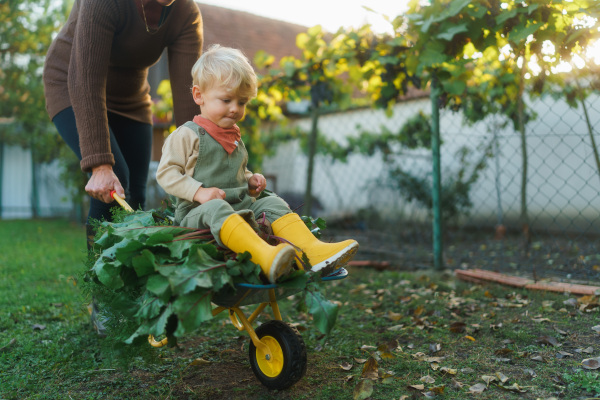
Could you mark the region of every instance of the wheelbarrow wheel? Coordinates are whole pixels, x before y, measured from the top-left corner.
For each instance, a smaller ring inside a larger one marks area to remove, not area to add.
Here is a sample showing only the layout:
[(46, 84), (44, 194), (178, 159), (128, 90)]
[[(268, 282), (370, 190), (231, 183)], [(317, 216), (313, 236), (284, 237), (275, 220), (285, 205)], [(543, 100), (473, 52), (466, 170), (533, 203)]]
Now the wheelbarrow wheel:
[(282, 321), (272, 320), (259, 326), (255, 331), (259, 339), (268, 346), (272, 356), (267, 358), (267, 354), (250, 341), (249, 356), (252, 370), (261, 383), (269, 389), (274, 390), (280, 390), (288, 388), (300, 380), (306, 372), (307, 360), (306, 346), (297, 329)]

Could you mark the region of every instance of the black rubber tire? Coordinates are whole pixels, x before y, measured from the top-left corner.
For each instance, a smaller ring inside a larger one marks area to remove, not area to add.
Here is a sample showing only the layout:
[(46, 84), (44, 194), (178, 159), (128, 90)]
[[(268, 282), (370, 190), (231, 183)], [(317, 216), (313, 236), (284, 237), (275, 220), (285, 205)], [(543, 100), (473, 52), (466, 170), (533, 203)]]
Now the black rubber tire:
[(276, 340), (281, 348), (283, 356), (283, 367), (281, 371), (277, 376), (271, 377), (266, 375), (259, 366), (257, 360), (257, 352), (254, 343), (250, 340), (249, 353), (250, 364), (255, 375), (264, 386), (271, 390), (280, 390), (288, 388), (300, 380), (306, 374), (307, 360), (306, 346), (298, 330), (287, 323), (276, 320), (271, 320), (259, 326), (255, 331), (259, 339), (269, 336)]

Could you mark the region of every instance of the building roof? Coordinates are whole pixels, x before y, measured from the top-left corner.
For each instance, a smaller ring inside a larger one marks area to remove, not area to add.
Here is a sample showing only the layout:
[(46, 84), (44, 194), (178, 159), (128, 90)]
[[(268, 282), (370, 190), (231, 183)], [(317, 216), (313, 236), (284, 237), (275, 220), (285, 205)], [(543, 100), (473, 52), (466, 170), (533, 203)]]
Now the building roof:
[(260, 50), (272, 55), (278, 60), (285, 56), (294, 56), (298, 58), (301, 56), (301, 50), (296, 47), (296, 38), (298, 34), (307, 31), (308, 27), (268, 18), (245, 12), (197, 2), (203, 18), (204, 34), (204, 50), (214, 44), (220, 44), (224, 46), (238, 48), (252, 61), (256, 53)]
[[(255, 55), (260, 49), (274, 56), (277, 63), (281, 58), (292, 55), (298, 59), (301, 55), (301, 51), (296, 45), (297, 34), (308, 31), (308, 27), (256, 15), (246, 12), (197, 2), (203, 18), (204, 41), (203, 51), (213, 44), (218, 44), (239, 49), (245, 54), (252, 63)], [(150, 68), (148, 78), (151, 88), (151, 96), (155, 97), (158, 86), (161, 81), (168, 78), (168, 66), (165, 53), (159, 62)]]

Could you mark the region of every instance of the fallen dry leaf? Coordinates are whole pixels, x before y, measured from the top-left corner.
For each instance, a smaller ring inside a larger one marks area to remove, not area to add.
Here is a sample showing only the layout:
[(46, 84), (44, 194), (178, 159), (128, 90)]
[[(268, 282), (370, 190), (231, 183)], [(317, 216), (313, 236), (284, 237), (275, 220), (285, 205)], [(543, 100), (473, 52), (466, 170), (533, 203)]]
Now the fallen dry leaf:
[(509, 378), (501, 372), (496, 372), (495, 375), (500, 381), (500, 382), (505, 383)]
[(436, 395), (441, 395), (443, 394), (445, 389), (445, 385), (441, 385), (443, 386), (439, 386), (431, 388), (430, 391), (434, 393)]
[(364, 364), (361, 376), (361, 378), (366, 379), (378, 380), (378, 364), (376, 360), (372, 357), (367, 360), (368, 361)]
[(560, 345), (557, 339), (553, 337), (547, 336), (541, 336), (536, 339), (536, 342), (543, 345), (560, 346)]
[(581, 352), (590, 354), (594, 352), (594, 351), (593, 347), (590, 346), (584, 349), (579, 348), (574, 350), (576, 352), (581, 353), (583, 353)]
[(532, 318), (532, 322), (533, 321), (537, 323), (547, 322), (551, 322), (551, 320), (550, 319), (541, 317), (537, 318), (533, 317), (535, 318)]
[(420, 381), (426, 383), (431, 384), (435, 382), (435, 379), (429, 375), (427, 375), (420, 378)]
[(353, 400), (364, 400), (372, 396), (373, 390), (373, 382), (368, 379), (365, 380), (360, 380), (354, 388), (353, 393)]
[(532, 369), (528, 368), (525, 368), (523, 371), (529, 375), (529, 376), (533, 378), (537, 377), (537, 373)]
[(387, 379), (395, 376), (395, 372), (393, 371), (389, 371), (390, 370), (386, 371), (380, 371), (379, 373), (379, 377), (385, 381)]
[(451, 386), (456, 389), (459, 389), (463, 387), (465, 385), (461, 382), (460, 382), (453, 378), (451, 381)]
[(489, 386), (490, 383), (497, 380), (498, 379), (494, 376), (488, 375), (484, 375), (480, 377), (482, 378), (480, 379), (485, 380), (483, 381), (487, 383), (485, 384)]
[(600, 368), (600, 357), (595, 357), (597, 358), (590, 358), (582, 360), (581, 364), (585, 369), (589, 369), (594, 370)]
[(525, 393), (526, 391), (525, 389), (516, 383), (513, 383), (513, 384), (509, 386), (503, 385), (499, 385), (499, 387), (512, 392), (521, 393)]
[(455, 322), (450, 325), (449, 330), (454, 333), (464, 333), (466, 329), (466, 324), (463, 322)]
[(502, 349), (495, 350), (494, 354), (497, 355), (506, 355), (512, 353), (513, 351), (512, 349), (504, 348), (500, 348)]
[(432, 362), (439, 362), (443, 361), (446, 357), (427, 357), (423, 360), (431, 363)]
[(563, 336), (569, 335), (567, 334), (569, 333), (556, 327), (554, 328), (556, 332)]
[(401, 350), (401, 348), (397, 340), (392, 340), (387, 342), (380, 344), (377, 348), (378, 351), (384, 353), (392, 353), (392, 352), (397, 350)]
[(573, 355), (573, 354), (563, 351), (558, 351), (557, 356), (557, 358), (561, 359), (563, 358), (572, 357)]
[(563, 304), (573, 307), (577, 307), (578, 303), (577, 299), (573, 298), (566, 299), (568, 300), (563, 301)]
[(366, 289), (368, 285), (366, 284), (360, 284), (355, 287), (356, 288), (349, 290), (350, 294), (357, 294)]
[(413, 312), (413, 315), (418, 316), (419, 316), (425, 311), (425, 307), (423, 305), (419, 305)]
[(353, 364), (347, 362), (343, 362), (340, 366), (343, 370), (349, 371), (353, 366)]
[(404, 329), (404, 325), (402, 324), (398, 324), (400, 325), (395, 325), (387, 328), (388, 331), (398, 331)]
[(447, 367), (442, 367), (441, 369), (440, 367), (440, 372), (452, 375), (456, 375), (458, 371), (455, 369)]
[(424, 390), (425, 386), (422, 384), (417, 384), (415, 385), (408, 385), (408, 389), (409, 388), (421, 391), (422, 390)]
[(435, 353), (441, 350), (441, 344), (439, 343), (434, 343), (436, 344), (431, 344), (429, 345), (429, 349), (431, 353)]
[(595, 302), (596, 298), (596, 296), (592, 295), (586, 295), (579, 298), (578, 301), (581, 304), (590, 304)]
[(487, 389), (487, 386), (481, 382), (470, 387), (469, 390), (470, 393), (481, 393)]

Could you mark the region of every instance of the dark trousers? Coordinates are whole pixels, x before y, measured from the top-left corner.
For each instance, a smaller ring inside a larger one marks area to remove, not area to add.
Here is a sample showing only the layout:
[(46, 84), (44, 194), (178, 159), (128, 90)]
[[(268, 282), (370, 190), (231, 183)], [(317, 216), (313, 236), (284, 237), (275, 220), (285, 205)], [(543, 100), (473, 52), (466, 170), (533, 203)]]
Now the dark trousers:
[[(146, 185), (151, 157), (152, 139), (152, 125), (140, 122), (113, 113), (107, 112), (110, 135), (110, 145), (115, 161), (113, 170), (125, 190), (126, 200), (134, 210), (145, 207)], [(61, 136), (81, 161), (82, 159), (76, 122), (72, 106), (58, 113), (52, 120)], [(92, 198), (88, 218), (88, 223), (91, 219), (111, 221), (110, 208), (115, 207), (117, 203), (108, 204)]]

